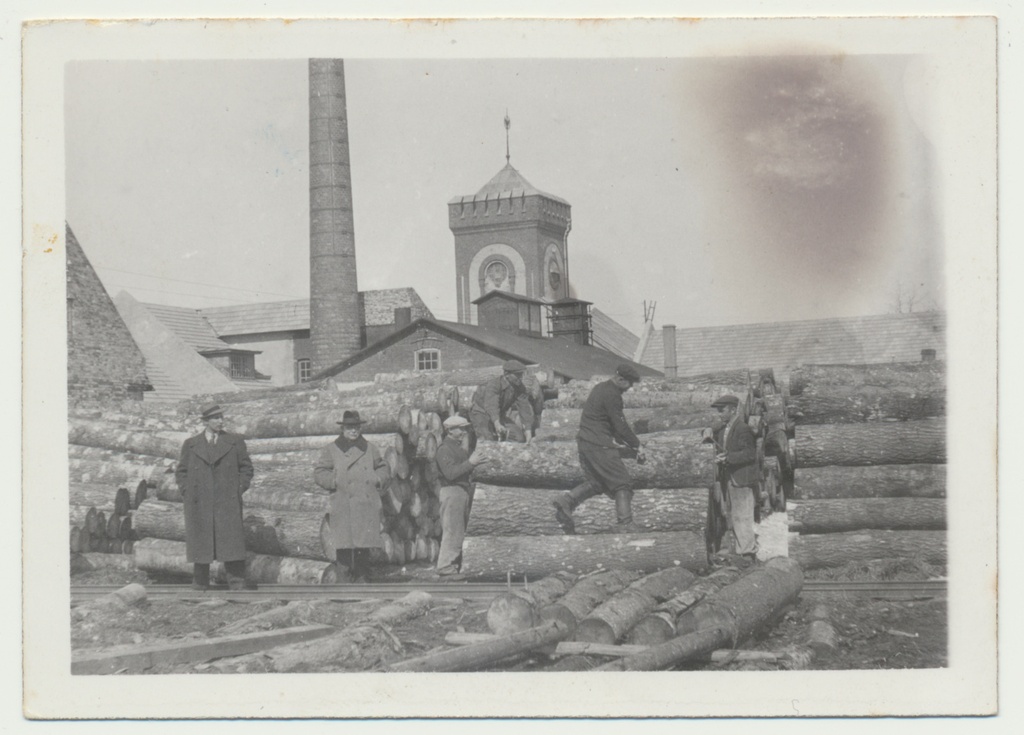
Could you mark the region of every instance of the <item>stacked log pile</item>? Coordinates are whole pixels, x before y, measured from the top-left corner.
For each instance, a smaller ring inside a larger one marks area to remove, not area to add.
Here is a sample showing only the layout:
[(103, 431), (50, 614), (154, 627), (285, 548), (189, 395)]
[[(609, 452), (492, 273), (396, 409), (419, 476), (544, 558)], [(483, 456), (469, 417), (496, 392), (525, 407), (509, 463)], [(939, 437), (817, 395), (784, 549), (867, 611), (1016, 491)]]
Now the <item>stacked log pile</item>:
[(98, 484), (70, 484), (69, 528), (69, 546), (71, 554), (96, 553), (119, 554), (131, 554), (135, 537), (131, 514), (135, 496), (127, 488)]
[(798, 470), (789, 504), (790, 530), (799, 533), (790, 539), (790, 553), (808, 569), (836, 566), (855, 561), (910, 557), (941, 567), (946, 561), (946, 482), (945, 367), (940, 361), (875, 365), (807, 365), (793, 371), (789, 381), (788, 410), (796, 422), (794, 446)]

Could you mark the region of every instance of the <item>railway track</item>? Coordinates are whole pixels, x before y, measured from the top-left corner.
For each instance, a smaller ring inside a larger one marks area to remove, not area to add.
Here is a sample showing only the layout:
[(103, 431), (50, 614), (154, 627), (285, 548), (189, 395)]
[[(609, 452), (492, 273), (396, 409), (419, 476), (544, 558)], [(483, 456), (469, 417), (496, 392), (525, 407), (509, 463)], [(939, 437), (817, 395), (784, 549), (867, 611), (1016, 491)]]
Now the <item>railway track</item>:
[[(295, 600), (313, 599), (343, 601), (356, 601), (374, 597), (395, 599), (414, 591), (423, 591), (440, 598), (456, 598), (466, 600), (489, 600), (509, 589), (505, 583), (447, 582), (396, 583), (313, 585), (295, 585), (275, 584), (261, 585), (258, 590), (233, 591), (214, 588), (206, 592), (194, 590), (187, 584), (171, 585), (147, 585), (147, 596), (151, 599), (173, 599), (192, 600), (219, 599), (249, 602), (266, 599)], [(947, 593), (946, 579), (921, 581), (831, 581), (813, 580), (805, 581), (801, 594), (839, 594), (890, 599), (913, 599), (933, 597)], [(71, 604), (97, 598), (120, 589), (124, 585), (71, 585)], [(512, 588), (522, 587), (520, 583), (513, 583)]]

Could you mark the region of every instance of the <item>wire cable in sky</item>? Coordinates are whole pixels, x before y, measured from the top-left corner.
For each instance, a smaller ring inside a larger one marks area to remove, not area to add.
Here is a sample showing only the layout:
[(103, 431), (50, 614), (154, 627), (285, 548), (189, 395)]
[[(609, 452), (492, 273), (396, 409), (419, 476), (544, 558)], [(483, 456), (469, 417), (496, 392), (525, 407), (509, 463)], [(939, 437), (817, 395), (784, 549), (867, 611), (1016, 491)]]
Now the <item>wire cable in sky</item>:
[(175, 282), (227, 290), (270, 295), (284, 296), (295, 299), (306, 298), (305, 296), (298, 296), (291, 294), (226, 286), (218, 284), (205, 283), (135, 272), (101, 265), (94, 265), (95, 268), (126, 274), (135, 275), (158, 280), (171, 281)]

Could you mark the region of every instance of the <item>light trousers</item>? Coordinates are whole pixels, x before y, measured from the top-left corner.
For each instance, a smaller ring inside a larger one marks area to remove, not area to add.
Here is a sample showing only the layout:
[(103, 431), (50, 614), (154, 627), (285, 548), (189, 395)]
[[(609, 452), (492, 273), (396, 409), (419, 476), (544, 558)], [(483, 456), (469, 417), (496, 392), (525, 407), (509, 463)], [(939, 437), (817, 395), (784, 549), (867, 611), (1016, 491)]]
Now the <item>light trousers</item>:
[(469, 518), (472, 494), (461, 486), (445, 486), (440, 489), (440, 516), (442, 527), (442, 534), (438, 558), (436, 564), (437, 570), (454, 564), (461, 565), (462, 547)]

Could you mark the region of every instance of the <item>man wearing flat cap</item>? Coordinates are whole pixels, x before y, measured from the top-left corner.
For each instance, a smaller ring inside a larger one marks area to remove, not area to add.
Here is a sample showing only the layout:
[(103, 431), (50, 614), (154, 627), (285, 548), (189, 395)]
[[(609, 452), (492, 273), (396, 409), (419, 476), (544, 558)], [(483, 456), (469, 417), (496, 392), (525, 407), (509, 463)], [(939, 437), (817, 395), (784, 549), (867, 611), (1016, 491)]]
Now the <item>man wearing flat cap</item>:
[(475, 487), (472, 477), (475, 468), (487, 461), (475, 453), (471, 455), (464, 445), (464, 440), (470, 427), (470, 422), (456, 413), (443, 422), (445, 437), (434, 456), (442, 486), (439, 492), (442, 533), (438, 558), (436, 564), (437, 573), (442, 577), (457, 578), (461, 569), (462, 547), (469, 518)]
[[(522, 362), (513, 359), (503, 363), (503, 373), (478, 386), (473, 395), (469, 418), (478, 439), (494, 441), (499, 439), (517, 442), (532, 442), (534, 423), (534, 412), (531, 397), (523, 382), (523, 376), (526, 369)], [(513, 407), (517, 411), (520, 424), (516, 423), (508, 416)]]
[(599, 494), (605, 494), (615, 501), (618, 533), (631, 533), (639, 530), (633, 520), (631, 504), (633, 494), (630, 476), (618, 449), (624, 445), (636, 450), (638, 461), (644, 462), (644, 455), (640, 442), (624, 417), (622, 395), (641, 379), (633, 366), (624, 363), (619, 365), (611, 379), (600, 383), (591, 390), (583, 408), (577, 438), (579, 460), (585, 479), (583, 483), (553, 500), (556, 511), (556, 519), (566, 534), (576, 533), (572, 511), (586, 500)]
[(315, 483), (330, 493), (330, 528), (335, 550), (339, 581), (370, 581), (371, 572), (370, 549), (383, 547), (381, 528), (383, 505), (380, 497), (386, 492), (391, 470), (377, 447), (362, 436), (363, 422), (358, 411), (348, 410), (343, 413), (339, 438), (322, 449), (314, 470)]
[(739, 398), (734, 395), (722, 395), (711, 404), (717, 412), (711, 426), (716, 449), (716, 463), (720, 469), (718, 474), (721, 481), (723, 493), (728, 493), (726, 506), (728, 510), (732, 549), (738, 563), (746, 567), (756, 560), (757, 543), (754, 527), (755, 494), (758, 482), (756, 438), (739, 411)]
[(254, 472), (243, 437), (224, 431), (224, 416), (220, 405), (211, 404), (203, 407), (201, 417), (204, 427), (202, 432), (185, 440), (176, 469), (176, 482), (182, 493), (186, 535), (186, 559), (194, 565), (193, 588), (206, 590), (210, 585), (210, 565), (214, 560), (224, 563), (229, 589), (255, 588), (255, 584), (246, 579), (246, 553), (242, 514), (242, 495), (250, 485)]

